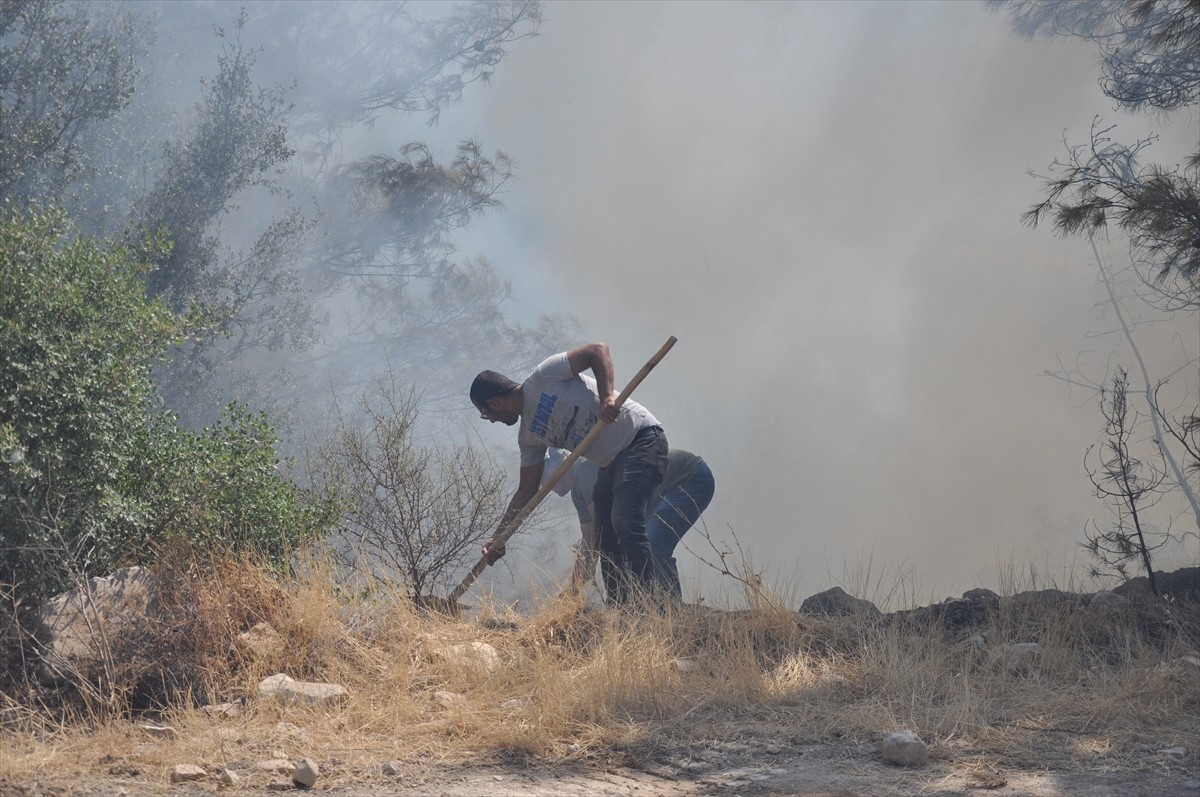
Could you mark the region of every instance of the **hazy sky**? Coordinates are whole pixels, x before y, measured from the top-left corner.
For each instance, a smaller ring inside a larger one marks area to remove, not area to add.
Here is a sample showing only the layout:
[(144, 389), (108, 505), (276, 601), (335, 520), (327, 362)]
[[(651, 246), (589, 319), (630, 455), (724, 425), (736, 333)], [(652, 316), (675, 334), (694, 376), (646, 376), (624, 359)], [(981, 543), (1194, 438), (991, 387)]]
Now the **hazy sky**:
[[(1095, 336), (1113, 325), (1092, 306), (1101, 298), (1087, 244), (1021, 226), (1017, 217), (1040, 196), (1040, 182), (1029, 176), (1063, 154), (1062, 136), (1083, 143), (1095, 114), (1120, 123), (1116, 137), (1128, 141), (1164, 125), (1155, 119), (1119, 117), (1098, 89), (1098, 52), (1086, 43), (1064, 39), (1025, 41), (1011, 33), (1005, 17), (966, 2), (547, 3), (541, 36), (517, 43), (489, 89), (474, 92), (429, 135), (446, 147), (465, 134), (513, 155), (519, 172), (506, 197), (509, 211), (478, 226), (463, 249), (487, 254), (513, 285), (517, 308), (531, 314), (573, 312), (590, 337), (611, 344), (621, 385), (672, 334), (680, 343), (636, 395), (663, 421), (672, 444), (704, 455), (717, 475), (717, 495), (703, 520), (719, 545), (737, 540), (772, 583), (801, 597), (837, 584), (877, 599), (897, 584), (914, 598), (942, 598), (975, 586), (1006, 587), (1000, 574), (1012, 563), (1063, 583), (1072, 564), (1087, 564), (1077, 547), (1086, 519), (1106, 517), (1082, 468), (1082, 455), (1101, 430), (1095, 406), (1042, 372), (1081, 357), (1088, 375), (1101, 380), (1117, 340)], [(1149, 354), (1176, 365), (1200, 349), (1194, 317), (1148, 343)], [(1199, 135), (1195, 110), (1177, 119), (1150, 154), (1177, 163)], [(679, 551), (687, 596), (721, 587), (695, 555)], [(684, 541), (710, 561), (713, 554), (694, 531)], [(1195, 543), (1173, 564), (1196, 563)], [(1196, 393), (1196, 366), (1185, 374)]]

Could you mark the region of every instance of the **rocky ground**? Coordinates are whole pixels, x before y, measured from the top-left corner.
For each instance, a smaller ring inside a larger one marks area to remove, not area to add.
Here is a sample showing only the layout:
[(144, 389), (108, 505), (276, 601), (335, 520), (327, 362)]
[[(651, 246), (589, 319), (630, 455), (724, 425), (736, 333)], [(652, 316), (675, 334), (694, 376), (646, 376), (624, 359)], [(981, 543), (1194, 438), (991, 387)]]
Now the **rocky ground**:
[[(1044, 753), (1038, 752), (1036, 767), (963, 765), (973, 757), (970, 750), (933, 749), (929, 765), (917, 768), (900, 768), (882, 762), (878, 745), (842, 742), (794, 743), (785, 736), (748, 736), (744, 741), (688, 746), (637, 764), (617, 758), (568, 760), (550, 765), (525, 759), (421, 763), (366, 768), (327, 763), (313, 793), (359, 797), (410, 795), (422, 797), (678, 797), (694, 795), (757, 797), (792, 795), (799, 797), (870, 797), (874, 795), (1021, 795), (1025, 797), (1180, 797), (1200, 794), (1200, 770), (1193, 754), (1181, 757), (1152, 751), (1116, 770), (1110, 760), (1087, 766), (1063, 761), (1063, 768), (1047, 767)], [(203, 782), (170, 784), (166, 771), (154, 782), (143, 774), (105, 772), (101, 766), (91, 775), (72, 782), (0, 783), (0, 793), (6, 797), (191, 797), (204, 794), (258, 794), (290, 786), (272, 773), (242, 770), (236, 785), (221, 788), (211, 776)]]
[[(0, 797), (191, 797), (202, 794), (256, 794), (279, 790), (302, 790), (347, 797), (414, 795), (434, 797), (610, 797), (681, 797), (685, 795), (842, 797), (880, 795), (1025, 795), (1037, 797), (1200, 797), (1200, 716), (1189, 747), (1143, 734), (1136, 743), (1118, 741), (1086, 723), (1071, 727), (1054, 724), (989, 728), (989, 733), (1004, 734), (1004, 743), (976, 748), (963, 737), (935, 741), (915, 739), (920, 759), (900, 766), (887, 738), (848, 739), (822, 728), (803, 727), (789, 716), (787, 706), (759, 707), (737, 716), (695, 717), (685, 736), (637, 740), (636, 747), (592, 750), (571, 746), (542, 757), (503, 751), (465, 760), (462, 753), (415, 754), (392, 739), (356, 740), (353, 748), (329, 751), (304, 787), (293, 760), (268, 762), (239, 754), (236, 742), (221, 746), (223, 761), (194, 763), (194, 777), (164, 766), (130, 763), (162, 759), (136, 754), (155, 743), (144, 724), (130, 723), (127, 736), (139, 740), (119, 759), (93, 749), (61, 749), (36, 778), (0, 775)], [(1002, 599), (987, 590), (972, 590), (958, 600), (879, 617), (882, 622), (919, 626), (932, 624), (965, 637)], [(1111, 594), (1080, 596), (1047, 589), (1003, 599), (1022, 605), (1073, 602), (1114, 612), (1145, 586), (1134, 581)], [(808, 615), (879, 611), (835, 589), (804, 602)], [(1179, 598), (1194, 601), (1200, 570), (1193, 568), (1167, 576)], [(1188, 667), (1200, 665), (1188, 654)], [(269, 691), (260, 685), (259, 700)]]

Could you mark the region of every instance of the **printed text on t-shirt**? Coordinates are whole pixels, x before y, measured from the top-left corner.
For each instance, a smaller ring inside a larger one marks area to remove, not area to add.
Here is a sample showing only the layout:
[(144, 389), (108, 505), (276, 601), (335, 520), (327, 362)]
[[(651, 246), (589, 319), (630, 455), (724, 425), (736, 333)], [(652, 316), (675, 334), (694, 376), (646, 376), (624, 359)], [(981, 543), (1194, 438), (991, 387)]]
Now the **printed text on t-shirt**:
[(545, 436), (548, 430), (549, 421), (557, 396), (550, 394), (542, 393), (539, 397), (538, 403), (532, 420), (530, 426), (530, 430), (535, 434), (541, 436)]

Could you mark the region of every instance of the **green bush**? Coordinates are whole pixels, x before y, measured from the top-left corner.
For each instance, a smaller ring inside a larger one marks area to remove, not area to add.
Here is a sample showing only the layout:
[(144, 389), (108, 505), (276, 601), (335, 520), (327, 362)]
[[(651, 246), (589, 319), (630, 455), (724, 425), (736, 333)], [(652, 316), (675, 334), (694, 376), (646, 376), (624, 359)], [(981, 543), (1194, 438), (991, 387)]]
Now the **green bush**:
[(281, 564), (294, 544), (326, 534), (337, 516), (333, 502), (301, 489), (280, 474), (280, 463), (275, 454), (276, 435), (265, 414), (255, 414), (232, 404), (215, 425), (198, 433), (181, 429), (170, 415), (161, 415), (146, 427), (139, 441), (139, 455), (128, 472), (122, 493), (139, 501), (139, 512), (153, 521), (142, 527), (142, 540), (128, 540), (137, 551), (151, 549), (155, 541), (178, 536), (200, 550), (252, 550), (269, 560)]
[(147, 561), (157, 542), (178, 535), (199, 548), (252, 547), (277, 559), (296, 541), (324, 530), (328, 511), (280, 474), (274, 450), (275, 436), (267, 420), (234, 408), (216, 425), (199, 433), (182, 430), (170, 414), (154, 409), (158, 401), (150, 368), (184, 332), (184, 322), (159, 302), (147, 298), (142, 279), (148, 268), (132, 261), (126, 249), (70, 236), (61, 213), (21, 214), (8, 212), (0, 223), (0, 584), (14, 586), (21, 597), (36, 599), (68, 585), (80, 577), (103, 574), (120, 565)]

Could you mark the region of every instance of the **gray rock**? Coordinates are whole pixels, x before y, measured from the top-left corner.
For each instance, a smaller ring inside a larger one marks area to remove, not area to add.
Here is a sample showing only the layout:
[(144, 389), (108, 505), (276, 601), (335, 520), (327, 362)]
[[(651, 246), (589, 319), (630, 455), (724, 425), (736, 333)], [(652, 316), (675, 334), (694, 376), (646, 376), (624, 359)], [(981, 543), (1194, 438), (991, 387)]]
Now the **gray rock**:
[(100, 656), (107, 647), (107, 641), (120, 633), (121, 626), (145, 617), (149, 600), (148, 575), (142, 567), (126, 567), (107, 577), (94, 578), (81, 587), (58, 595), (39, 608), (35, 618), (34, 637), (38, 643), (40, 662), (38, 677), (46, 685), (56, 684), (73, 672), (80, 663)]
[(1029, 672), (1042, 655), (1041, 645), (1035, 642), (1010, 644), (993, 652), (992, 657), (992, 662), (994, 666), (1011, 674), (1021, 674)]
[(240, 779), (236, 772), (228, 768), (222, 768), (218, 773), (217, 778), (219, 785), (228, 787), (235, 786), (239, 783)]
[(433, 693), (433, 698), (435, 702), (448, 709), (465, 707), (468, 701), (465, 695), (444, 690), (438, 690)]
[(403, 770), (399, 762), (394, 760), (386, 763), (382, 766), (382, 774), (389, 777), (403, 777)]
[(307, 758), (303, 758), (296, 762), (297, 763), (291, 777), (292, 783), (301, 788), (312, 788), (319, 777), (320, 773), (319, 765), (311, 759)]
[(148, 735), (158, 739), (173, 740), (178, 738), (178, 732), (172, 727), (156, 724), (148, 723), (140, 726), (140, 729)]
[[(1155, 571), (1156, 584), (1163, 597), (1173, 597), (1181, 603), (1186, 603), (1200, 598), (1200, 567), (1189, 567), (1170, 572)], [(1150, 589), (1147, 577), (1143, 575), (1130, 579), (1114, 588), (1116, 593), (1135, 599), (1144, 598), (1153, 599), (1153, 594)]]
[(883, 760), (890, 764), (907, 767), (918, 766), (924, 766), (928, 761), (928, 746), (913, 731), (898, 731), (886, 734), (883, 740), (881, 748)]
[(1017, 606), (1023, 608), (1038, 608), (1047, 609), (1054, 608), (1066, 602), (1079, 600), (1076, 595), (1057, 589), (1045, 589), (1034, 591), (1026, 591), (1013, 595), (1010, 600)]
[(329, 706), (344, 705), (349, 699), (349, 692), (345, 687), (335, 684), (297, 681), (281, 673), (266, 678), (261, 681), (258, 688), (259, 697), (273, 699), (281, 704), (295, 704)]
[(275, 657), (282, 653), (284, 648), (284, 639), (272, 626), (265, 622), (260, 622), (236, 637), (235, 646), (243, 655), (255, 660), (267, 659)]
[(974, 588), (963, 593), (962, 599), (975, 602), (985, 603), (994, 606), (998, 606), (1000, 602), (1000, 596), (995, 592), (989, 589), (983, 588)]
[(255, 769), (267, 772), (290, 775), (293, 769), (292, 764), (284, 758), (275, 758), (255, 763)]
[(1115, 608), (1128, 605), (1130, 601), (1128, 598), (1110, 590), (1101, 590), (1089, 596), (1088, 605), (1092, 607), (1104, 609)]
[(205, 705), (199, 708), (200, 712), (211, 717), (224, 718), (234, 718), (242, 716), (244, 712), (244, 705), (239, 701), (225, 703)]
[(805, 599), (801, 605), (801, 613), (831, 616), (849, 616), (860, 615), (873, 618), (881, 616), (881, 612), (874, 604), (869, 601), (851, 596), (840, 587), (834, 587), (824, 592), (815, 594)]
[(451, 645), (436, 649), (435, 653), (445, 659), (470, 667), (477, 668), (490, 675), (501, 669), (501, 661), (498, 651), (488, 643), (476, 640), (470, 642)]
[(177, 764), (171, 771), (170, 779), (172, 783), (180, 783), (201, 780), (207, 777), (207, 773), (204, 768), (193, 764)]
[(308, 737), (308, 732), (304, 729), (292, 723), (284, 721), (279, 721), (275, 727), (276, 731), (285, 736), (291, 736), (306, 740)]

